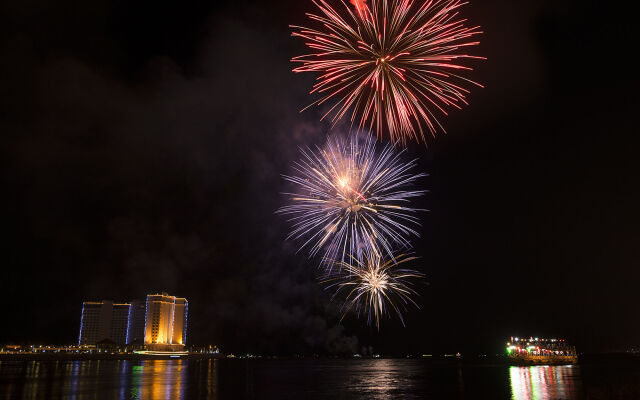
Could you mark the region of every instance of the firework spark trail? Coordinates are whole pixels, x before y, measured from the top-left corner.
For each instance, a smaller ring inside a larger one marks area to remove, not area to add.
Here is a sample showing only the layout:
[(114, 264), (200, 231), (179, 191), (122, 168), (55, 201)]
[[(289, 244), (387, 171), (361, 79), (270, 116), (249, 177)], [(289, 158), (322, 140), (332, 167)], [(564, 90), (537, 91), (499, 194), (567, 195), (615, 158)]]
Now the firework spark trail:
[(394, 248), (411, 248), (407, 237), (418, 234), (412, 226), (419, 226), (419, 220), (414, 214), (419, 210), (410, 206), (411, 199), (421, 195), (426, 191), (410, 190), (410, 186), (419, 178), (427, 175), (412, 173), (417, 161), (403, 162), (401, 156), (404, 151), (397, 152), (390, 144), (377, 151), (375, 139), (369, 136), (364, 139), (352, 134), (348, 140), (329, 139), (324, 148), (316, 147), (315, 151), (301, 148), (302, 158), (293, 165), (297, 175), (283, 177), (297, 188), (294, 193), (288, 193), (291, 203), (279, 209), (278, 213), (288, 215), (293, 225), (288, 238), (304, 241), (300, 249), (309, 247), (311, 258), (321, 251), (322, 257), (321, 264), (330, 269), (334, 264), (334, 260), (344, 260), (347, 254), (353, 254), (359, 257), (366, 251), (382, 252), (391, 255)]
[(326, 275), (322, 282), (330, 283), (326, 288), (335, 290), (334, 298), (342, 293), (346, 294), (343, 306), (343, 317), (351, 310), (355, 311), (358, 317), (362, 314), (367, 315), (367, 322), (370, 326), (375, 322), (376, 328), (380, 330), (380, 322), (383, 317), (390, 315), (392, 311), (396, 314), (404, 325), (403, 312), (407, 310), (409, 304), (419, 307), (412, 297), (417, 295), (416, 291), (411, 288), (411, 280), (423, 278), (423, 274), (414, 270), (399, 268), (401, 264), (415, 260), (415, 256), (401, 255), (385, 259), (375, 252), (365, 253), (363, 258), (351, 257), (349, 261), (337, 261), (339, 267)]
[(462, 64), (465, 60), (485, 58), (464, 54), (463, 49), (480, 43), (471, 39), (482, 33), (477, 26), (466, 27), (466, 20), (459, 17), (459, 8), (467, 3), (460, 0), (373, 0), (368, 5), (366, 0), (350, 0), (355, 12), (344, 2), (340, 1), (345, 11), (341, 14), (325, 0), (312, 0), (321, 12), (317, 14), (306, 13), (308, 17), (321, 27), (315, 29), (292, 25), (292, 36), (303, 38), (313, 52), (291, 59), (302, 66), (294, 68), (293, 72), (312, 72), (320, 74), (311, 92), (319, 97), (310, 106), (333, 102), (323, 117), (330, 115), (333, 125), (350, 112), (351, 127), (357, 122), (357, 128), (375, 131), (380, 138), (387, 131), (392, 142), (406, 144), (407, 140), (425, 141), (426, 129), (434, 136), (438, 129), (445, 131), (435, 116), (436, 109), (447, 116), (446, 107), (461, 108), (461, 104), (467, 105), (466, 96), (470, 92), (461, 85), (468, 83), (483, 86), (456, 73), (473, 69)]

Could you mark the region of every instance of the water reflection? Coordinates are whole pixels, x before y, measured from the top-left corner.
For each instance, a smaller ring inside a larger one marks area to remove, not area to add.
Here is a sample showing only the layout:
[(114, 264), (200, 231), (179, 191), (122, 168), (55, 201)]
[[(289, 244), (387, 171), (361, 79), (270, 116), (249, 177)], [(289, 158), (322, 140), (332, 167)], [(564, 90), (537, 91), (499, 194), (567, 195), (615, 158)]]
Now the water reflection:
[(506, 367), (501, 364), (487, 364), (465, 363), (457, 360), (381, 359), (348, 360), (332, 359), (239, 360), (185, 360), (175, 360), (29, 361), (0, 361), (0, 399), (188, 399), (307, 400), (348, 399), (352, 400), (485, 398), (492, 399), (582, 399), (588, 395), (592, 398), (627, 398), (640, 399), (640, 365), (635, 359), (625, 363), (618, 360), (589, 362), (576, 366), (558, 366)]
[(574, 365), (568, 365), (564, 366), (513, 366), (509, 368), (512, 399), (517, 400), (531, 400), (557, 398), (578, 398), (579, 385), (577, 383), (580, 378), (580, 374), (579, 367)]
[(356, 393), (367, 399), (396, 399), (401, 391), (407, 387), (412, 385), (411, 378), (412, 374), (408, 370), (409, 366), (405, 362), (391, 359), (379, 359), (358, 365), (356, 370), (351, 373), (348, 378), (352, 382), (345, 382), (352, 392)]
[[(99, 398), (104, 399), (175, 399), (196, 398), (218, 400), (216, 360), (187, 361), (183, 360), (143, 360), (135, 361), (119, 360), (86, 360), (84, 361), (45, 361), (21, 362), (0, 362), (0, 397), (11, 399), (73, 399), (78, 400)], [(189, 362), (193, 373), (189, 376)], [(190, 377), (193, 385), (189, 385)]]

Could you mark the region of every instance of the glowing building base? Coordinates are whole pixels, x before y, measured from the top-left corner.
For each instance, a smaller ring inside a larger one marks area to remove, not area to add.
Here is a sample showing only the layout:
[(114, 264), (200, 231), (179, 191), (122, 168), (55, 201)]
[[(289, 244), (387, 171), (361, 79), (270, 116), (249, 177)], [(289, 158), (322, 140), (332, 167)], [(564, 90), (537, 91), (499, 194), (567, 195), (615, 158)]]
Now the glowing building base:
[(180, 344), (170, 344), (157, 343), (153, 344), (145, 344), (145, 350), (149, 351), (170, 352), (179, 352), (184, 350), (184, 345)]
[(134, 351), (135, 354), (145, 355), (158, 356), (168, 356), (172, 357), (177, 356), (186, 355), (189, 353), (186, 351), (159, 351), (147, 350), (143, 350), (141, 351)]

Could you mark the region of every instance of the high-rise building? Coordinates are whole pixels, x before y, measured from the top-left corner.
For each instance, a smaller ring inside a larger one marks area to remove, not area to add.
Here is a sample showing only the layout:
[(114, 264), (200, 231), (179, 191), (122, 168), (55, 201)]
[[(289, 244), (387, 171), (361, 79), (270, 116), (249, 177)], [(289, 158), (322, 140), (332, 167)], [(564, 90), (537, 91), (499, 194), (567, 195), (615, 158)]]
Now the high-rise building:
[(130, 305), (128, 319), (127, 337), (126, 344), (144, 344), (146, 304), (144, 300), (133, 300)]
[(81, 322), (79, 340), (79, 344), (85, 344), (94, 345), (103, 341), (110, 341), (116, 344), (126, 344), (129, 307), (129, 303), (119, 303), (115, 304), (110, 300), (104, 300), (100, 302), (84, 302), (81, 317)]
[(157, 350), (178, 350), (184, 347), (186, 340), (188, 305), (187, 299), (163, 294), (148, 295), (146, 301), (135, 300), (130, 303), (115, 303), (110, 300), (104, 300), (100, 302), (84, 302), (82, 310), (79, 340), (80, 345), (94, 345), (103, 342), (111, 342), (118, 345), (129, 344), (144, 344), (147, 348)]
[(128, 324), (128, 320), (130, 308), (130, 304), (125, 303), (123, 304), (113, 304), (110, 332), (108, 338), (116, 344), (126, 344)]
[(186, 344), (187, 321), (188, 309), (188, 301), (184, 298), (176, 298), (174, 305), (174, 319), (172, 331), (172, 343), (182, 344), (182, 345)]
[(187, 323), (188, 303), (186, 299), (168, 295), (167, 293), (147, 295), (146, 308), (145, 341), (147, 347), (159, 350), (173, 350), (181, 348), (185, 345)]

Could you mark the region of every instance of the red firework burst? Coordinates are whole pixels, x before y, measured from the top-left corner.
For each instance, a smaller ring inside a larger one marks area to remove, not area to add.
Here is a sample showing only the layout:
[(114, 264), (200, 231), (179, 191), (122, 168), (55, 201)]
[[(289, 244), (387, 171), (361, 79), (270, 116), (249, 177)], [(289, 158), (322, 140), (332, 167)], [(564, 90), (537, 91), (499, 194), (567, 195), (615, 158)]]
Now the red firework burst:
[(308, 17), (321, 25), (319, 29), (291, 26), (294, 36), (302, 37), (313, 53), (295, 57), (291, 61), (302, 64), (293, 72), (314, 72), (320, 74), (311, 92), (319, 97), (310, 106), (329, 102), (330, 106), (323, 119), (331, 114), (333, 124), (349, 113), (351, 125), (375, 131), (379, 138), (387, 131), (392, 141), (406, 144), (407, 140), (425, 140), (426, 128), (433, 136), (438, 129), (445, 131), (434, 115), (436, 110), (445, 114), (448, 106), (460, 108), (462, 104), (468, 104), (465, 97), (470, 92), (462, 86), (466, 83), (481, 85), (459, 75), (458, 71), (473, 69), (460, 63), (466, 60), (484, 58), (461, 53), (464, 48), (480, 44), (472, 38), (482, 33), (478, 27), (465, 27), (466, 19), (460, 19), (458, 9), (466, 3), (458, 0), (372, 0), (368, 6), (367, 0), (350, 0), (355, 12), (343, 1), (339, 1), (345, 11), (341, 14), (325, 0), (312, 0), (321, 12), (319, 16), (308, 12)]

